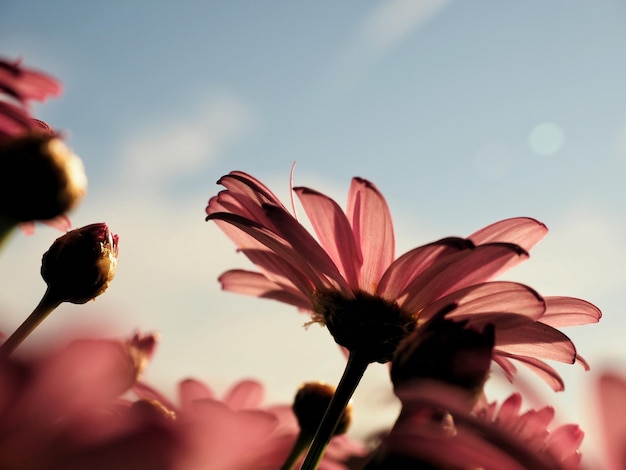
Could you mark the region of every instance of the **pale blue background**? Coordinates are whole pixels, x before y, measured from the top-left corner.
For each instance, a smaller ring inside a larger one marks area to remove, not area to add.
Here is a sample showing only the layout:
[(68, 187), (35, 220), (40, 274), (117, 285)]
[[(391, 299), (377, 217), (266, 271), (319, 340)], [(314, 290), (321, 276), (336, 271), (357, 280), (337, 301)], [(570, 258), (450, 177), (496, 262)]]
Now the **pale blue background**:
[[(343, 204), (350, 177), (358, 175), (375, 181), (387, 198), (395, 220), (399, 252), (447, 235), (466, 235), (491, 221), (524, 214), (544, 221), (552, 231), (526, 263), (506, 277), (529, 283), (546, 295), (564, 294), (587, 298), (601, 306), (605, 315), (600, 325), (567, 330), (595, 371), (585, 374), (576, 366), (557, 365), (568, 381), (559, 418), (590, 423), (593, 378), (601, 369), (624, 359), (625, 203), (623, 183), (626, 166), (626, 4), (623, 0), (429, 1), (414, 0), (321, 2), (233, 1), (119, 1), (103, 2), (4, 0), (0, 6), (0, 54), (48, 71), (65, 83), (64, 95), (36, 108), (37, 115), (65, 133), (69, 144), (84, 160), (91, 183), (85, 203), (71, 215), (75, 226), (105, 220), (121, 238), (119, 272), (106, 295), (85, 307), (63, 306), (35, 335), (48, 342), (73, 326), (125, 335), (136, 328), (161, 331), (163, 341), (147, 378), (173, 394), (175, 381), (192, 374), (221, 389), (241, 377), (254, 376), (266, 381), (270, 400), (289, 400), (299, 381), (319, 378), (336, 383), (343, 361), (326, 332), (314, 326), (305, 332), (301, 327), (307, 318), (280, 304), (220, 292), (215, 278), (226, 268), (248, 266), (214, 225), (204, 222), (204, 208), (220, 175), (237, 168), (258, 176), (287, 198), (290, 165), (297, 160), (295, 183), (327, 191)], [(40, 256), (57, 234), (44, 226), (31, 238), (17, 234), (0, 258), (2, 329), (8, 333), (35, 304), (45, 288), (38, 274)], [(368, 371), (368, 380), (357, 397), (357, 424), (374, 429), (380, 421), (370, 410), (388, 402), (384, 367)], [(543, 393), (547, 388), (533, 378), (528, 378)]]

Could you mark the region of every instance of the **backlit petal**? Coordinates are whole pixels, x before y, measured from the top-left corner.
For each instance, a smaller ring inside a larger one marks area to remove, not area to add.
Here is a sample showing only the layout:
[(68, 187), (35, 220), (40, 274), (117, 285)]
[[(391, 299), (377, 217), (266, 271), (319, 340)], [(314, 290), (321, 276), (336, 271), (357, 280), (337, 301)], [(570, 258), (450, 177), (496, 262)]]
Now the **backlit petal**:
[(534, 219), (525, 217), (520, 217), (502, 220), (487, 226), (477, 231), (468, 237), (471, 240), (476, 244), (482, 244), (496, 242), (503, 242), (515, 244), (520, 246), (528, 252), (534, 246), (547, 234), (548, 230), (544, 224)]

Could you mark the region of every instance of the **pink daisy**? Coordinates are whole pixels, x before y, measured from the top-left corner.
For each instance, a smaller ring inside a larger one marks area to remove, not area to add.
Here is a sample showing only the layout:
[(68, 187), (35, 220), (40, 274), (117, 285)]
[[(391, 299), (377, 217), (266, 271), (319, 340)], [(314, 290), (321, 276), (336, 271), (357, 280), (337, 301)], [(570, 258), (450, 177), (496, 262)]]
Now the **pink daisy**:
[[(267, 406), (263, 404), (265, 392), (263, 385), (255, 380), (243, 380), (235, 384), (221, 397), (204, 383), (194, 379), (186, 379), (178, 384), (178, 404), (174, 404), (158, 391), (144, 383), (135, 384), (134, 390), (140, 397), (160, 403), (175, 415), (175, 425), (183, 439), (185, 451), (179, 455), (175, 469), (213, 468), (223, 470), (280, 469), (299, 433), (299, 426), (290, 405)], [(346, 436), (337, 436), (331, 442), (327, 453), (319, 468), (325, 470), (338, 470), (345, 469), (344, 461), (353, 456), (364, 455), (364, 447)]]
[[(574, 470), (580, 467), (581, 455), (578, 449), (584, 436), (579, 426), (572, 424), (550, 427), (554, 417), (554, 409), (550, 407), (521, 411), (522, 397), (516, 393), (510, 396), (498, 407), (494, 402), (471, 412), (460, 405), (463, 401), (459, 391), (449, 387), (429, 385), (420, 387), (407, 387), (399, 393), (403, 406), (401, 415), (375, 455), (370, 466), (365, 467), (372, 470), (387, 468), (390, 462), (406, 464), (418, 462), (430, 465), (424, 468), (474, 469), (479, 468), (487, 470), (522, 470), (531, 468), (537, 470)], [(415, 468), (395, 466), (394, 468)]]
[(326, 325), (338, 344), (372, 361), (388, 362), (402, 339), (445, 305), (457, 304), (450, 319), (467, 320), (469, 325), (493, 324), (495, 328), (494, 359), (510, 377), (516, 372), (511, 358), (521, 362), (538, 372), (555, 390), (563, 387), (560, 377), (543, 359), (572, 363), (580, 359), (571, 340), (554, 327), (597, 322), (601, 312), (589, 302), (568, 297), (543, 297), (525, 285), (509, 282), (490, 282), (498, 275), (528, 258), (528, 252), (547, 232), (545, 225), (531, 218), (506, 219), (487, 226), (465, 238), (449, 237), (415, 248), (396, 258), (392, 219), (385, 199), (374, 184), (362, 178), (352, 179), (345, 212), (334, 200), (315, 190), (303, 187), (293, 187), (316, 234), (311, 234), (264, 184), (246, 173), (234, 171), (217, 181), (226, 188), (210, 199), (206, 211), (208, 220), (213, 220), (260, 271), (230, 270), (219, 277), (224, 290), (285, 302), (311, 314), (312, 321)]

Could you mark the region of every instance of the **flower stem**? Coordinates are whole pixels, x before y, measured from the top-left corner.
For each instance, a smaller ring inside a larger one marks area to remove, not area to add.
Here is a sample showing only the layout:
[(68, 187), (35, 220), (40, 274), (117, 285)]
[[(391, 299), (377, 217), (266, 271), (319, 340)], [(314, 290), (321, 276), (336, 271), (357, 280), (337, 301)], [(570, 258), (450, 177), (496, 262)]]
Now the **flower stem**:
[(6, 357), (10, 355), (47, 316), (55, 309), (59, 306), (62, 301), (55, 295), (51, 294), (50, 289), (47, 289), (44, 295), (35, 309), (10, 337), (0, 346), (0, 357)]
[(322, 420), (300, 470), (313, 470), (317, 469), (321, 461), (327, 446), (348, 403), (360, 381), (370, 361), (364, 359), (359, 355), (352, 352), (351, 351), (342, 377), (337, 387), (334, 395)]
[(280, 470), (292, 470), (299, 459), (303, 454), (309, 446), (313, 438), (312, 434), (305, 432), (301, 430), (298, 435), (292, 447), (290, 452), (282, 466)]
[(18, 224), (12, 219), (0, 214), (0, 248), (7, 241), (9, 237), (13, 232), (14, 229)]

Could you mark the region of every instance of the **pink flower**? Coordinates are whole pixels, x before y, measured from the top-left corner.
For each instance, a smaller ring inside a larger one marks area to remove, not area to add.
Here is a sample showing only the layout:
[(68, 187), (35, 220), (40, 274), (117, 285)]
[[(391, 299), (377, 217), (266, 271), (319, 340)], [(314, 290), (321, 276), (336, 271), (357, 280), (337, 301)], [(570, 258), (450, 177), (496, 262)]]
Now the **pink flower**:
[(385, 199), (374, 184), (362, 178), (352, 179), (345, 212), (330, 198), (312, 189), (301, 187), (294, 188), (318, 238), (310, 234), (263, 183), (243, 172), (234, 171), (218, 180), (226, 189), (208, 201), (207, 220), (214, 220), (244, 254), (259, 268), (258, 272), (237, 269), (224, 272), (219, 279), (224, 290), (281, 301), (310, 312), (313, 321), (325, 324), (338, 343), (350, 350), (368, 354), (371, 361), (386, 362), (390, 359), (398, 343), (414, 329), (448, 304), (458, 305), (449, 319), (468, 320), (468, 326), (495, 325), (494, 359), (511, 378), (516, 370), (510, 358), (522, 362), (543, 377), (556, 390), (564, 388), (560, 376), (541, 359), (573, 363), (580, 359), (571, 340), (553, 327), (594, 322), (600, 318), (600, 311), (588, 302), (568, 297), (543, 297), (525, 285), (509, 282), (490, 282), (493, 278), (528, 258), (528, 251), (548, 232), (544, 224), (529, 218), (506, 219), (485, 227), (466, 238), (449, 237), (415, 248), (396, 258), (393, 224)]
[[(194, 379), (188, 379), (181, 382), (178, 389), (178, 404), (174, 404), (155, 389), (143, 383), (139, 383), (133, 388), (140, 397), (161, 403), (176, 416), (175, 422), (184, 442), (184, 451), (178, 457), (174, 468), (180, 470), (205, 468), (225, 470), (279, 469), (285, 460), (299, 432), (298, 424), (290, 406), (285, 405), (269, 406), (262, 405), (265, 392), (262, 384), (254, 380), (244, 380), (237, 383), (220, 399), (206, 384)], [(364, 448), (346, 436), (339, 436), (332, 440), (325, 458), (319, 468), (327, 470), (338, 470), (346, 468), (341, 462), (354, 455), (363, 455)]]
[(584, 435), (578, 425), (568, 424), (550, 428), (555, 411), (550, 407), (521, 412), (521, 396), (515, 392), (498, 407), (495, 402), (470, 412), (458, 404), (463, 402), (458, 390), (443, 386), (430, 386), (406, 388), (399, 393), (403, 406), (401, 415), (392, 430), (385, 438), (368, 469), (389, 468), (389, 462), (414, 462), (427, 463), (435, 468), (501, 470), (522, 470), (531, 468), (535, 470), (574, 470), (580, 467), (581, 454), (578, 450)]
[(143, 364), (149, 355), (154, 341), (153, 337), (136, 335), (128, 341), (104, 340), (77, 340), (57, 350), (47, 351), (35, 358), (26, 359), (2, 358), (0, 365), (0, 468), (56, 469), (63, 470), (84, 468), (103, 469), (169, 468), (169, 463), (176, 447), (176, 437), (167, 423), (156, 416), (141, 410), (120, 398), (135, 382)]

